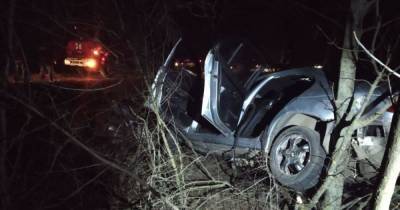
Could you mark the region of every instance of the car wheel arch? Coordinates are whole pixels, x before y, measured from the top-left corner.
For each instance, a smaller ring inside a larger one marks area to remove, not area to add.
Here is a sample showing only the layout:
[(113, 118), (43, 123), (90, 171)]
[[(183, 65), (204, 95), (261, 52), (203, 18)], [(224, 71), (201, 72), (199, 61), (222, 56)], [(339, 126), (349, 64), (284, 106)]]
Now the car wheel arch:
[[(316, 131), (320, 133), (321, 139), (321, 144), (326, 152), (329, 148), (324, 145), (329, 145), (330, 135), (329, 136), (331, 127), (329, 122), (325, 122), (321, 121), (318, 117), (312, 116), (302, 113), (292, 113), (285, 116), (277, 117), (270, 123), (265, 130), (261, 135), (261, 144), (264, 149), (265, 154), (268, 155), (272, 146), (272, 144), (275, 139), (279, 134), (293, 126), (300, 126), (308, 128)], [(319, 122), (326, 125), (325, 129), (321, 130), (317, 129)]]

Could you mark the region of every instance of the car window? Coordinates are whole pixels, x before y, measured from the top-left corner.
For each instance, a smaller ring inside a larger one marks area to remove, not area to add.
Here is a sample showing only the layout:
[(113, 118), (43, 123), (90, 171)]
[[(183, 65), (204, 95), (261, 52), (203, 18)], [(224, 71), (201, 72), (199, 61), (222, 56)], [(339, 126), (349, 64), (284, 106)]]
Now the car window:
[(234, 80), (242, 86), (250, 76), (255, 70), (259, 66), (264, 63), (257, 50), (253, 48), (247, 43), (239, 41), (226, 41), (219, 44), (217, 48), (218, 52), (218, 59), (220, 60), (222, 67), (226, 73), (228, 73), (231, 78), (232, 76)]

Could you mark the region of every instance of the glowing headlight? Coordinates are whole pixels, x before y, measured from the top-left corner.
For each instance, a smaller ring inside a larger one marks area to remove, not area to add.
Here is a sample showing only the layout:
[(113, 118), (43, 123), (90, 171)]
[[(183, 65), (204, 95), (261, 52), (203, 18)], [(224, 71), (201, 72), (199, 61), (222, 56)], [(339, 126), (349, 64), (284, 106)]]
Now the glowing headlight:
[(71, 64), (71, 61), (66, 59), (64, 61), (65, 66), (66, 65), (67, 65)]
[(95, 59), (91, 58), (89, 60), (88, 58), (85, 62), (85, 66), (89, 67), (90, 68), (95, 68), (97, 65), (97, 61)]

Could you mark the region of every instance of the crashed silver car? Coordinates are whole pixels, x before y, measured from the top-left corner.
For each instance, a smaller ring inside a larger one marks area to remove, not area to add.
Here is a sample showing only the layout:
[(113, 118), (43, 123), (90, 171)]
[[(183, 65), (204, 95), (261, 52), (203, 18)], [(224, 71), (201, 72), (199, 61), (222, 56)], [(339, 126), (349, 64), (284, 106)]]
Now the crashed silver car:
[[(220, 42), (210, 50), (201, 66), (197, 70), (189, 69), (174, 63), (176, 52), (182, 43), (179, 39), (156, 75), (147, 104), (153, 111), (160, 112), (166, 122), (178, 128), (196, 150), (207, 153), (225, 154), (233, 151), (233, 158), (252, 158), (256, 154), (261, 154), (265, 157), (272, 176), (281, 184), (297, 191), (305, 191), (317, 185), (328, 161), (326, 157), (332, 146), (330, 138), (335, 122), (332, 87), (321, 68), (299, 68), (275, 71), (265, 67), (260, 63), (254, 50), (242, 42)], [(389, 110), (372, 125), (358, 130), (354, 136), (353, 148), (358, 176), (372, 178), (380, 166), (384, 152), (392, 114)], [(369, 88), (369, 84), (357, 83), (353, 108), (360, 109)], [(384, 94), (384, 88), (378, 88), (373, 97), (374, 105), (367, 109), (365, 113), (375, 113), (379, 106), (380, 101), (389, 100)]]

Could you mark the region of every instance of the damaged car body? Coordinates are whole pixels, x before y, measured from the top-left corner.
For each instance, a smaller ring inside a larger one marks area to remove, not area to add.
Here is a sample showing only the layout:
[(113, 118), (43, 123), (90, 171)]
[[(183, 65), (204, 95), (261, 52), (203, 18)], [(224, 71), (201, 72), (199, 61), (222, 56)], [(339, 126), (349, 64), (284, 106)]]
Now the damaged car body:
[[(213, 47), (208, 53), (203, 63), (196, 69), (191, 69), (180, 66), (178, 70), (173, 68), (174, 57), (181, 44), (181, 39), (175, 45), (164, 63), (159, 69), (151, 89), (151, 95), (146, 105), (154, 111), (159, 112), (165, 121), (177, 127), (180, 131), (191, 143), (193, 148), (201, 152), (221, 154), (234, 150), (236, 156), (245, 155), (255, 151), (262, 153), (267, 158), (267, 164), (272, 174), (281, 184), (297, 191), (305, 191), (317, 185), (326, 163), (326, 156), (330, 149), (330, 136), (335, 124), (332, 88), (327, 79), (322, 69), (314, 68), (299, 68), (270, 72), (257, 58), (257, 52), (242, 42), (222, 42)], [(357, 130), (354, 146), (360, 156), (355, 157), (360, 163), (363, 159), (365, 176), (374, 177), (382, 159), (392, 116), (392, 112), (386, 112), (383, 116), (376, 120), (373, 125)], [(355, 109), (359, 109), (368, 91), (368, 84), (357, 84), (355, 92)], [(373, 100), (389, 100), (389, 96), (383, 99), (378, 97), (384, 92), (384, 88), (378, 88), (373, 95)], [(375, 106), (365, 112), (372, 113), (379, 106)]]

